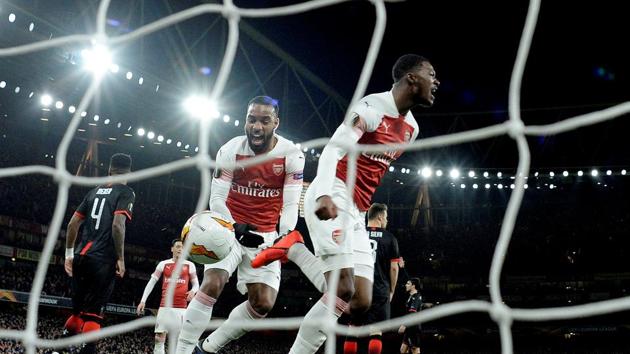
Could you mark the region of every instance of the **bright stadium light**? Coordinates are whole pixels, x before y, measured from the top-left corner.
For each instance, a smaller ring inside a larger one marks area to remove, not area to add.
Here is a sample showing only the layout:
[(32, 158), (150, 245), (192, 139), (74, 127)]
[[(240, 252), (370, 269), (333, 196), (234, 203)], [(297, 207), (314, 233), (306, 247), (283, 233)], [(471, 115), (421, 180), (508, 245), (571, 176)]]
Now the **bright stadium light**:
[(552, 171), (550, 171), (549, 174), (549, 176), (553, 178), (555, 175), (556, 174)]
[(564, 177), (568, 177), (569, 173), (569, 172), (565, 170), (566, 171), (562, 171), (564, 172), (562, 173)]
[(223, 117), (223, 121), (226, 123), (228, 123), (230, 120), (230, 116), (228, 115), (224, 115)]
[(8, 17), (10, 23), (11, 23), (15, 22), (16, 18), (16, 15), (14, 13), (10, 13), (9, 15), (9, 19)]
[(436, 175), (437, 177), (441, 177), (443, 175), (443, 171), (439, 169), (437, 170), (436, 171)]
[(627, 172), (624, 168), (622, 171), (621, 169), (621, 174), (624, 175), (626, 175)]
[(475, 172), (471, 170), (471, 171), (468, 172), (468, 176), (471, 178), (475, 177)]
[(582, 175), (583, 177), (583, 171), (581, 170), (580, 169), (577, 173), (577, 175), (581, 177)]
[(68, 107), (69, 114), (70, 113), (72, 114), (75, 113), (76, 109), (75, 106), (72, 105)]
[(0, 88), (4, 89), (5, 88), (7, 84), (6, 81), (0, 81)]
[(195, 95), (189, 97), (185, 100), (183, 104), (185, 109), (192, 117), (205, 120), (218, 118), (220, 114), (217, 108), (217, 104), (208, 98), (204, 96)]
[(606, 173), (607, 177), (608, 176), (612, 175), (612, 171), (611, 170), (607, 170)]
[(466, 187), (466, 185), (462, 183), (461, 185), (460, 183), (460, 188), (463, 189), (467, 188)]
[(421, 171), (421, 173), (422, 177), (426, 178), (430, 178), (432, 174), (432, 172), (431, 168), (427, 167), (423, 167)]
[(393, 166), (390, 166), (389, 168), (389, 172), (394, 172), (394, 170), (395, 170)]
[(147, 134), (147, 138), (151, 140), (155, 138), (155, 133), (151, 131), (150, 130)]
[(598, 170), (594, 169), (592, 170), (591, 171), (591, 176), (596, 177), (597, 177), (599, 173)]
[(484, 185), (485, 189), (490, 189), (491, 185), (487, 183)]
[(539, 173), (540, 172), (535, 172), (534, 175), (536, 177), (538, 177)]
[(140, 85), (143, 85), (144, 80), (143, 77), (140, 77), (138, 81), (139, 86)]
[(502, 178), (502, 172), (497, 172), (497, 176), (498, 178)]
[(172, 142), (172, 138), (171, 140), (170, 138), (166, 140), (166, 144), (171, 144)]
[(489, 178), (489, 173), (486, 171), (483, 172), (483, 177), (485, 178)]
[(129, 72), (126, 73), (126, 77), (129, 81), (130, 80), (133, 78), (133, 73), (129, 71)]
[(473, 189), (478, 189), (478, 184), (474, 183), (476, 184), (473, 184), (473, 187), (472, 185)]
[(449, 172), (449, 176), (453, 179), (455, 179), (459, 178), (460, 174), (459, 170), (457, 169), (453, 169)]
[(45, 94), (41, 96), (40, 101), (41, 104), (46, 107), (51, 105), (53, 101), (53, 99), (49, 94)]
[(184, 147), (186, 150), (189, 149), (190, 145), (188, 144), (187, 143)]
[(119, 65), (115, 64), (110, 65), (110, 69), (109, 67), (110, 72), (114, 73), (118, 73), (120, 68)]
[(63, 102), (61, 101), (56, 101), (55, 106), (58, 109), (62, 109), (64, 106)]
[(99, 115), (94, 115), (93, 120), (96, 121), (94, 122), (99, 121), (100, 117)]
[(14, 90), (14, 93), (18, 94), (21, 90), (22, 89), (18, 86), (16, 86)]
[(104, 120), (104, 124), (107, 125), (110, 123), (110, 118), (109, 120), (108, 118)]
[(32, 32), (33, 31), (35, 26), (33, 22), (32, 21), (29, 25), (28, 30), (29, 28), (29, 32)]
[(510, 184), (510, 189), (514, 189), (515, 187), (515, 185), (514, 184)]
[(83, 59), (84, 68), (94, 73), (99, 75), (105, 73), (110, 67), (112, 63), (112, 56), (108, 48), (104, 45), (96, 44), (90, 49), (85, 49), (81, 51), (81, 55)]
[(498, 184), (497, 187), (499, 189), (503, 189), (503, 185), (502, 184)]
[(162, 135), (158, 135), (157, 137), (157, 141), (159, 142), (163, 142), (164, 140), (164, 136)]
[(145, 135), (145, 129), (141, 128), (140, 127), (137, 131), (137, 135), (142, 137), (143, 136)]
[(239, 125), (239, 120), (235, 120), (234, 122), (234, 126), (238, 127)]

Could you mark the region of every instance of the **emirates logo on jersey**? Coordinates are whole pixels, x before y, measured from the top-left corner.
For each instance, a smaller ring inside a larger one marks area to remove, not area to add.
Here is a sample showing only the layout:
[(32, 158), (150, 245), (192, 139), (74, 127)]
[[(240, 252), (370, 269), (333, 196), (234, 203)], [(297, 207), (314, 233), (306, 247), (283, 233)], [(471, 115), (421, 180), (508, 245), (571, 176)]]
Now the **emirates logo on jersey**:
[(282, 164), (275, 164), (275, 162), (272, 166), (272, 169), (275, 175), (278, 176), (282, 175), (282, 174), (284, 171), (284, 165)]
[(343, 230), (339, 229), (332, 231), (332, 237), (333, 241), (337, 243), (340, 246), (343, 240)]

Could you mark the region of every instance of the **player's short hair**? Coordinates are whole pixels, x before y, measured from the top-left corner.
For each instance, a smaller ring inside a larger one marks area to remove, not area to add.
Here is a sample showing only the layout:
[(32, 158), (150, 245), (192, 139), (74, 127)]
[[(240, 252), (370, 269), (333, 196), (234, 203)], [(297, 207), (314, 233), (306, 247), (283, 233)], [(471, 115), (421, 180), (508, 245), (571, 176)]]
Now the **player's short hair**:
[(373, 220), (383, 213), (387, 211), (387, 206), (386, 204), (378, 203), (373, 203), (370, 207), (368, 211), (368, 220)]
[(110, 170), (117, 172), (130, 172), (132, 163), (132, 158), (127, 154), (121, 153), (117, 153), (112, 155), (110, 161)]
[(268, 105), (273, 107), (273, 111), (278, 117), (279, 113), (279, 109), (278, 100), (268, 96), (256, 96), (249, 101), (248, 106), (248, 107), (254, 104), (264, 105)]
[(174, 239), (173, 239), (171, 243), (172, 243), (172, 247), (173, 246), (178, 242), (182, 242), (183, 244), (183, 242), (180, 238), (176, 238)]
[(414, 278), (410, 278), (409, 281), (410, 282), (415, 286), (416, 290), (420, 290), (421, 282), (421, 280), (419, 278), (415, 277)]
[(429, 62), (429, 60), (422, 56), (414, 54), (406, 54), (398, 58), (392, 69), (392, 77), (395, 83), (400, 80), (408, 73), (414, 70), (419, 68), (424, 62)]

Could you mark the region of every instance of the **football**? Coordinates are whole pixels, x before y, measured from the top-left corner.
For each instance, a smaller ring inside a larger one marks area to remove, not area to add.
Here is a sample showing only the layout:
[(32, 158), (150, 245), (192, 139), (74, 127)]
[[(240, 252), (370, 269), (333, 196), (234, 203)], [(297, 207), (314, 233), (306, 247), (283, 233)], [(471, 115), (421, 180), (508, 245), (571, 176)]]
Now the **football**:
[(224, 219), (221, 215), (210, 211), (204, 211), (190, 217), (182, 229), (181, 236), (182, 241), (185, 242), (189, 238), (192, 244), (189, 254), (189, 259), (195, 263), (204, 264), (210, 264), (218, 262), (227, 256), (233, 248), (235, 240), (234, 230), (232, 224)]

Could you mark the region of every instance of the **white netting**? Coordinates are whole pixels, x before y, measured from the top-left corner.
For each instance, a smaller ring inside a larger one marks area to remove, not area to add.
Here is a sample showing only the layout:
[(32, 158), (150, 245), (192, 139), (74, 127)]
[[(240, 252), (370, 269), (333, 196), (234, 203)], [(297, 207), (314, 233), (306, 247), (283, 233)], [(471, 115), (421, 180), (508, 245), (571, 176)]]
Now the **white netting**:
[[(356, 174), (356, 159), (359, 152), (381, 152), (394, 149), (407, 150), (419, 150), (473, 141), (507, 134), (516, 141), (519, 158), (514, 190), (511, 194), (490, 269), (490, 302), (474, 300), (445, 304), (411, 315), (375, 324), (370, 327), (347, 327), (332, 323), (314, 322), (310, 325), (319, 326), (327, 333), (326, 353), (335, 353), (335, 334), (367, 336), (375, 327), (385, 332), (393, 330), (404, 324), (421, 323), (447, 316), (469, 312), (486, 312), (499, 325), (502, 353), (512, 353), (512, 320), (529, 321), (547, 321), (605, 314), (630, 309), (630, 297), (569, 307), (536, 309), (512, 309), (503, 304), (500, 288), (500, 275), (524, 191), (525, 177), (529, 174), (530, 155), (526, 135), (552, 135), (611, 119), (630, 112), (630, 101), (604, 110), (570, 118), (554, 124), (539, 126), (524, 126), (520, 116), (520, 95), (521, 81), (540, 7), (540, 0), (531, 0), (511, 79), (509, 93), (509, 120), (504, 123), (465, 132), (426, 139), (406, 145), (371, 146), (352, 145), (342, 146), (348, 151), (349, 159), (348, 194), (352, 191)], [(91, 178), (74, 176), (66, 170), (66, 157), (68, 148), (81, 119), (80, 115), (88, 106), (99, 88), (101, 78), (96, 74), (80, 103), (57, 150), (56, 167), (30, 166), (0, 169), (0, 177), (39, 173), (52, 176), (59, 185), (57, 202), (29, 298), (26, 331), (0, 330), (0, 338), (22, 340), (28, 354), (34, 354), (36, 347), (60, 348), (119, 334), (154, 324), (155, 317), (148, 317), (105, 328), (100, 331), (58, 340), (48, 340), (37, 337), (38, 304), (49, 261), (59, 234), (68, 199), (68, 191), (71, 185), (93, 185), (123, 181), (135, 181), (191, 167), (197, 167), (201, 173), (201, 189), (196, 211), (204, 209), (208, 202), (210, 182), (209, 169), (216, 166), (208, 154), (209, 122), (201, 120), (199, 132), (199, 153), (194, 157), (138, 171), (124, 176)], [(122, 36), (108, 37), (105, 32), (106, 14), (111, 0), (102, 0), (98, 8), (96, 33), (63, 37), (0, 50), (0, 57), (18, 55), (67, 44), (90, 43), (113, 47), (202, 14), (221, 13), (229, 22), (229, 33), (227, 46), (217, 80), (210, 95), (211, 99), (220, 99), (235, 56), (239, 33), (238, 26), (240, 17), (269, 17), (295, 14), (340, 3), (345, 0), (317, 0), (290, 6), (264, 9), (246, 9), (236, 7), (231, 0), (225, 0), (223, 5), (213, 4), (199, 5), (161, 19)], [(376, 23), (367, 57), (350, 106), (364, 95), (384, 33), (386, 20), (385, 0), (370, 0), (376, 11)], [(239, 326), (248, 329), (297, 329), (303, 318), (283, 318), (242, 322)], [(303, 143), (303, 148), (323, 147), (328, 141), (327, 137)], [(334, 301), (337, 277), (333, 276), (334, 282), (329, 288), (329, 300)], [(168, 303), (172, 303), (175, 283), (171, 283), (168, 292)], [(266, 159), (262, 157), (249, 160), (240, 166), (252, 165)], [(215, 328), (223, 322), (212, 320), (207, 328)], [(181, 261), (174, 275), (178, 276), (181, 270)], [(170, 344), (175, 344), (171, 335)]]

